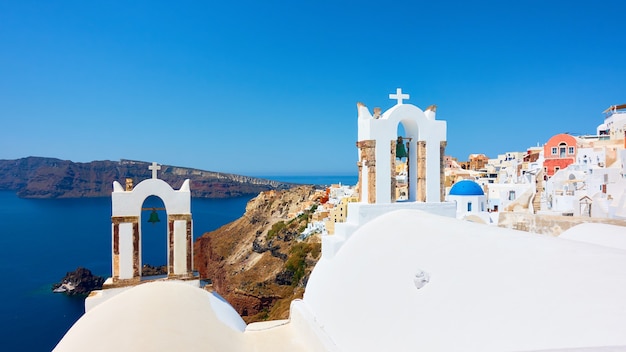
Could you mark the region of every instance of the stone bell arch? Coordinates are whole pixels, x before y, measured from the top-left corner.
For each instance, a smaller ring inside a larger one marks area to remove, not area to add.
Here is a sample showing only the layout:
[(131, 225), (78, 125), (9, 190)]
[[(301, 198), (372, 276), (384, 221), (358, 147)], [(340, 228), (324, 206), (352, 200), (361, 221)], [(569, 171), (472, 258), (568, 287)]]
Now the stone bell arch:
[(150, 196), (157, 196), (163, 201), (167, 214), (167, 258), (168, 278), (193, 278), (193, 261), (191, 196), (188, 178), (183, 184), (179, 190), (175, 190), (164, 181), (157, 178), (157, 170), (161, 168), (155, 162), (149, 167), (152, 171), (152, 178), (142, 181), (135, 187), (130, 186), (125, 189), (117, 181), (113, 182), (112, 205), (112, 282), (137, 282), (141, 280), (141, 213), (144, 200)]
[(408, 180), (409, 190), (408, 201), (421, 202), (440, 202), (444, 200), (444, 189), (443, 185), (444, 177), (443, 160), (446, 144), (446, 121), (435, 120), (436, 108), (433, 106), (424, 111), (411, 104), (404, 104), (403, 99), (409, 99), (409, 94), (404, 94), (399, 87), (396, 94), (390, 94), (388, 98), (397, 100), (397, 104), (382, 114), (375, 110), (375, 116), (372, 115), (364, 104), (357, 103), (358, 117), (358, 140), (357, 145), (359, 156), (359, 186), (360, 202), (374, 204), (395, 203), (395, 177), (392, 172), (395, 164), (397, 132), (398, 125), (402, 124), (406, 133), (408, 161)]

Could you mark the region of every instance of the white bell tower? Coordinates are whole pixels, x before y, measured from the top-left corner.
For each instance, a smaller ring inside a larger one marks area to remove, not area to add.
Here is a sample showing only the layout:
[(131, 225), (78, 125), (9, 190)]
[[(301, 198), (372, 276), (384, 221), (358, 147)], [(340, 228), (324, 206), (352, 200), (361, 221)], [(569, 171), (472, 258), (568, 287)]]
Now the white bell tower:
[(395, 171), (397, 134), (398, 126), (402, 124), (406, 133), (402, 140), (407, 141), (407, 163), (409, 192), (408, 201), (427, 202), (440, 202), (444, 200), (443, 173), (443, 159), (446, 143), (446, 122), (435, 120), (436, 108), (433, 106), (424, 111), (411, 104), (405, 104), (403, 100), (409, 99), (409, 95), (403, 93), (399, 87), (395, 94), (390, 94), (389, 98), (397, 101), (396, 105), (383, 113), (372, 115), (364, 104), (358, 103), (358, 140), (357, 145), (359, 156), (358, 165), (359, 169), (360, 201), (369, 204), (382, 204), (395, 202)]
[(145, 199), (150, 196), (157, 196), (163, 201), (167, 215), (167, 258), (168, 278), (193, 278), (193, 250), (191, 200), (189, 185), (189, 180), (185, 180), (179, 191), (172, 189), (165, 181), (158, 179), (157, 173), (161, 168), (157, 163), (153, 163), (149, 168), (152, 172), (152, 178), (143, 181), (135, 187), (130, 186), (124, 189), (116, 180), (113, 184), (112, 201), (112, 279), (114, 284), (137, 283), (141, 280), (141, 217), (142, 205)]

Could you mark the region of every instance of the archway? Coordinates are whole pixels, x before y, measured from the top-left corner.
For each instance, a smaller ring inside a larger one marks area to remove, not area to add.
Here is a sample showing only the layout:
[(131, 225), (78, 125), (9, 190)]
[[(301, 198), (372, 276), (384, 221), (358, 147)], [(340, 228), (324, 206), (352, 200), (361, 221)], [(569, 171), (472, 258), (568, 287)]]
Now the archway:
[(391, 161), (392, 163), (391, 169), (392, 185), (392, 200), (398, 202), (407, 201), (411, 198), (410, 195), (410, 151), (411, 153), (410, 144), (412, 138), (407, 136), (403, 123), (399, 121), (397, 129), (397, 134), (396, 139), (391, 141), (391, 149), (394, 156)]
[(168, 252), (167, 227), (167, 212), (163, 200), (157, 196), (151, 195), (146, 198), (143, 203), (140, 220), (140, 255), (141, 275), (142, 277), (167, 274), (167, 256)]

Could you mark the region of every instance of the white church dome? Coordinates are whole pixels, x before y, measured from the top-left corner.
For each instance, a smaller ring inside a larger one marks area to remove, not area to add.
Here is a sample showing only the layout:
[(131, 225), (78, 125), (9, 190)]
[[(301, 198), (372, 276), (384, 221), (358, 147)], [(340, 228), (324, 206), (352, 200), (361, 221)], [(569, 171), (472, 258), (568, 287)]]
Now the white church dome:
[(473, 181), (469, 180), (461, 180), (453, 185), (450, 190), (449, 195), (465, 196), (483, 196), (484, 192), (479, 184)]
[[(210, 351), (243, 350), (244, 346), (243, 334), (246, 324), (232, 307), (222, 299), (207, 291), (182, 282), (162, 281), (138, 285), (109, 299), (84, 314), (66, 334), (56, 347), (54, 351), (76, 351), (80, 350), (101, 351)], [(211, 340), (202, 339), (210, 333)]]

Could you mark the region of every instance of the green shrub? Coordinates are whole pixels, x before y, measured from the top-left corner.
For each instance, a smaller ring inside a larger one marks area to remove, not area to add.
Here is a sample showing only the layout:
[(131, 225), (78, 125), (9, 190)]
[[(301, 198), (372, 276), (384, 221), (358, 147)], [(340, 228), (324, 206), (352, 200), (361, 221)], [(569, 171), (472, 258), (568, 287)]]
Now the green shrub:
[(290, 251), (290, 255), (287, 260), (285, 264), (285, 269), (293, 273), (293, 281), (292, 285), (297, 285), (306, 274), (306, 257), (310, 252), (315, 258), (319, 255), (321, 247), (319, 243), (307, 243), (301, 242), (294, 245)]
[(272, 225), (272, 227), (268, 232), (266, 237), (268, 241), (269, 240), (273, 239), (278, 233), (286, 227), (286, 224), (282, 221), (280, 221)]

